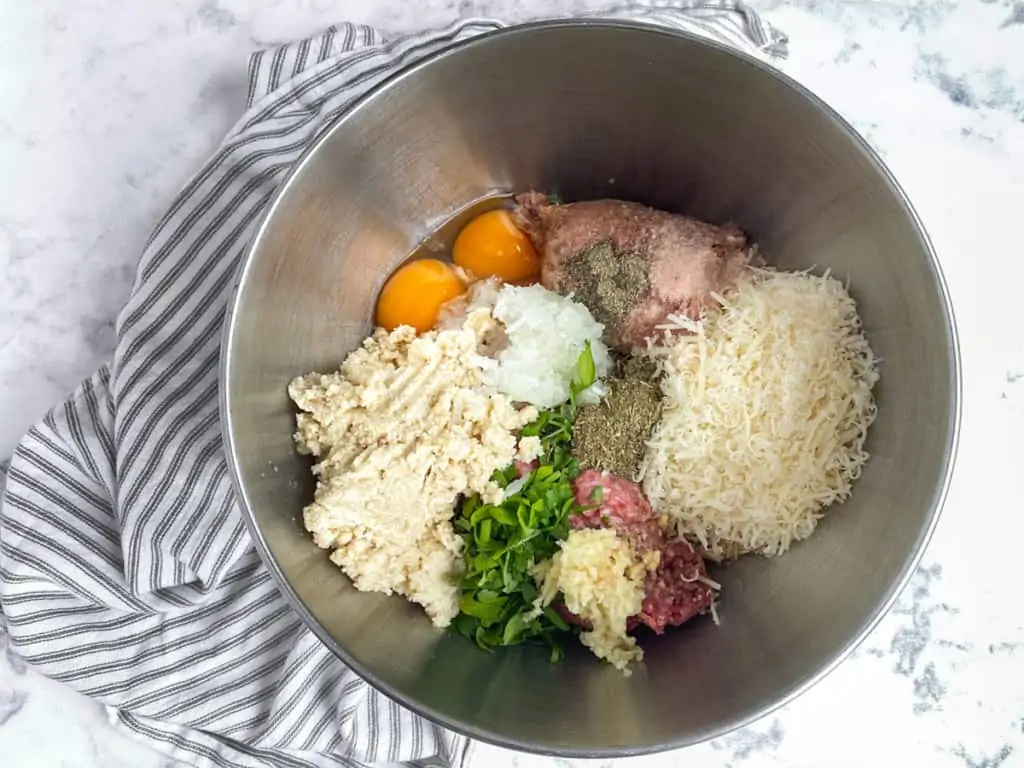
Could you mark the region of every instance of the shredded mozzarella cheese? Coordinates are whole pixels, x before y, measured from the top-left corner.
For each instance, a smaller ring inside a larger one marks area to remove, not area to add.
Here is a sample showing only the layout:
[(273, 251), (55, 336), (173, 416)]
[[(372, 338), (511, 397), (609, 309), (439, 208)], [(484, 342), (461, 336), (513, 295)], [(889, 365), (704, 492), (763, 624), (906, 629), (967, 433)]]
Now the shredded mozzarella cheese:
[(772, 556), (783, 554), (793, 542), (811, 535), (826, 506), (847, 498), (869, 455), (863, 448), (867, 431), (877, 412), (871, 390), (878, 378), (877, 363), (864, 336), (854, 301), (839, 281), (831, 277), (753, 269), (730, 296), (697, 323), (682, 317), (670, 317), (671, 325), (693, 335), (680, 335), (651, 350), (663, 370), (664, 414), (649, 443), (641, 472), (645, 492), (656, 511), (676, 519), (680, 532), (700, 542), (709, 557), (721, 559), (752, 552)]

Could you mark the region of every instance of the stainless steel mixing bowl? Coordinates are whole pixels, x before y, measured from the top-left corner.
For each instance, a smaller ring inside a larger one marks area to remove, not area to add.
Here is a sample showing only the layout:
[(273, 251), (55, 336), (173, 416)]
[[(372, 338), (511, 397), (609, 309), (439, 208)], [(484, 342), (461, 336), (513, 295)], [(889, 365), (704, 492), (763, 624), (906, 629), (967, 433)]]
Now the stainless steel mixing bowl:
[[(390, 80), (343, 115), (305, 156), (278, 195), (245, 260), (224, 333), (222, 416), (229, 461), (255, 544), (297, 612), (326, 645), (371, 683), (415, 711), (469, 735), (515, 748), (566, 755), (603, 756), (655, 751), (702, 741), (761, 716), (811, 685), (850, 652), (889, 607), (915, 567), (935, 524), (949, 479), (958, 425), (959, 368), (954, 323), (939, 267), (913, 210), (881, 162), (845, 122), (807, 91), (761, 63), (686, 35), (619, 23), (563, 22), (516, 27), (453, 47)], [(309, 465), (293, 449), (294, 414), (285, 387), (296, 374), (334, 368), (368, 333), (375, 296), (384, 279), (436, 226), (473, 201), (499, 191), (556, 190), (568, 199), (617, 196), (744, 227), (780, 268), (826, 267), (851, 284), (875, 351), (883, 361), (877, 393), (880, 414), (868, 438), (872, 457), (849, 502), (831, 510), (814, 536), (780, 559), (747, 558), (722, 572), (721, 626), (704, 619), (643, 642), (647, 660), (628, 678), (582, 651), (553, 667), (542, 650), (520, 648), (487, 655), (461, 638), (434, 630), (420, 610), (399, 598), (357, 592), (303, 530), (300, 510), (313, 496)]]

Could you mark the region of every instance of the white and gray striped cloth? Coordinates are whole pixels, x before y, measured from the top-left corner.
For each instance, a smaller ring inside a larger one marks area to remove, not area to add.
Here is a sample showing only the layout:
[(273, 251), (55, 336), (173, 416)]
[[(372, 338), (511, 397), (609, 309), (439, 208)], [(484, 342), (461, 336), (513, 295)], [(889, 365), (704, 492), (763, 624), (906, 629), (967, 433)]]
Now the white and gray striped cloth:
[[(495, 20), (464, 20), (446, 27), (409, 35), (387, 35), (365, 26), (341, 24), (316, 37), (254, 54), (249, 67), (249, 108), (211, 159), (176, 198), (144, 250), (130, 300), (118, 318), (116, 357), (28, 432), (11, 459), (0, 517), (0, 603), (14, 647), (33, 667), (105, 704), (115, 726), (147, 741), (170, 757), (198, 766), (353, 766), (379, 762), (461, 766), (468, 757), (469, 740), (425, 721), (371, 688), (322, 646), (288, 606), (254, 552), (234, 500), (222, 451), (218, 420), (217, 377), (221, 323), (238, 260), (276, 186), (317, 133), (354, 100), (399, 68), (457, 41), (504, 26)], [(700, 33), (758, 55), (785, 55), (786, 40), (740, 2), (647, 2), (609, 8), (595, 15), (632, 18)]]

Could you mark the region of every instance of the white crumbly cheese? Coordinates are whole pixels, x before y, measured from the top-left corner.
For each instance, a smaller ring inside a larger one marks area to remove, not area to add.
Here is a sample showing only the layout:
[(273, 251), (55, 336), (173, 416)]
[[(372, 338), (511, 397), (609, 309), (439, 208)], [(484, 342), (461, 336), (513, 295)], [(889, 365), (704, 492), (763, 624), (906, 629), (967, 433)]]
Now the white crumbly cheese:
[(712, 557), (733, 557), (747, 552), (775, 556), (812, 533), (826, 506), (847, 498), (866, 461), (865, 437), (877, 411), (871, 390), (878, 378), (876, 361), (863, 334), (855, 303), (840, 282), (828, 276), (758, 270), (698, 324), (677, 316), (671, 320), (694, 334), (676, 337), (670, 346), (652, 349), (663, 369), (664, 413), (650, 440), (641, 471), (644, 489), (656, 512), (676, 518), (681, 532), (697, 538)]
[(612, 529), (583, 529), (572, 531), (551, 560), (541, 564), (536, 574), (541, 588), (535, 606), (538, 610), (552, 602), (560, 592), (568, 610), (591, 624), (591, 630), (581, 632), (580, 641), (596, 655), (628, 674), (627, 664), (642, 660), (643, 652), (634, 638), (627, 634), (627, 620), (642, 610), (647, 565), (636, 557), (628, 541), (616, 535)]
[(542, 444), (540, 438), (536, 436), (524, 436), (519, 439), (517, 458), (520, 462), (530, 463), (539, 458), (542, 452)]
[(462, 328), (418, 335), (410, 327), (400, 327), (390, 334), (380, 329), (345, 360), (337, 374), (300, 376), (289, 385), (289, 394), (301, 410), (295, 441), (300, 451), (319, 459), (313, 470), (318, 479), (314, 501), (304, 510), (304, 522), (318, 546), (333, 550), (331, 557), (361, 590), (397, 593), (422, 606), (435, 625), (445, 627), (458, 612), (457, 579), (462, 570), (461, 543), (451, 524), (455, 503), (461, 494), (479, 493), (486, 501), (501, 501), (502, 491), (491, 480), (492, 472), (511, 463), (517, 454), (516, 431), (537, 417), (534, 407), (517, 409), (508, 397), (483, 386), (481, 369), (473, 362), (479, 342), (496, 325), (487, 308), (469, 313)]

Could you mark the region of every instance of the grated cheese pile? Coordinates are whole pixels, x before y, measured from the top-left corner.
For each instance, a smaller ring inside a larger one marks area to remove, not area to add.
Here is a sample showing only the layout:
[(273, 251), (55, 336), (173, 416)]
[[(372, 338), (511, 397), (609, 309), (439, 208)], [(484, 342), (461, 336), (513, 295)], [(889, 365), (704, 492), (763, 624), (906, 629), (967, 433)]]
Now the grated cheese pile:
[(484, 386), (476, 349), (497, 324), (488, 309), (470, 311), (462, 328), (416, 335), (414, 328), (404, 325), (389, 333), (380, 328), (345, 360), (337, 374), (300, 376), (289, 385), (289, 394), (300, 409), (295, 438), (299, 451), (316, 457), (317, 486), (313, 502), (304, 510), (304, 523), (319, 547), (333, 549), (331, 558), (350, 577), (358, 590), (400, 594), (421, 605), (437, 627), (446, 626), (458, 612), (457, 579), (462, 570), (461, 541), (450, 523), (458, 496), (476, 492), (489, 502), (501, 501), (502, 491), (492, 480), (492, 472), (511, 463), (517, 452), (515, 432), (538, 416), (535, 407), (516, 408), (508, 397)]
[(876, 409), (871, 390), (878, 378), (876, 361), (862, 332), (855, 303), (840, 282), (828, 276), (754, 269), (727, 299), (718, 297), (723, 307), (709, 311), (699, 323), (673, 316), (672, 323), (693, 333), (672, 338), (667, 347), (652, 347), (663, 372), (664, 414), (648, 445), (641, 471), (644, 489), (656, 512), (674, 517), (681, 533), (700, 542), (710, 558), (721, 559), (752, 552), (775, 557), (787, 551), (793, 542), (811, 535), (826, 506), (847, 498), (868, 457), (863, 446)]
[(636, 557), (630, 543), (610, 529), (581, 529), (572, 531), (551, 560), (539, 565), (537, 575), (541, 588), (535, 606), (537, 610), (551, 603), (560, 592), (566, 607), (572, 613), (590, 623), (592, 629), (581, 632), (580, 641), (597, 656), (608, 661), (628, 675), (627, 664), (642, 660), (643, 652), (634, 638), (627, 634), (627, 620), (642, 610), (647, 565)]

